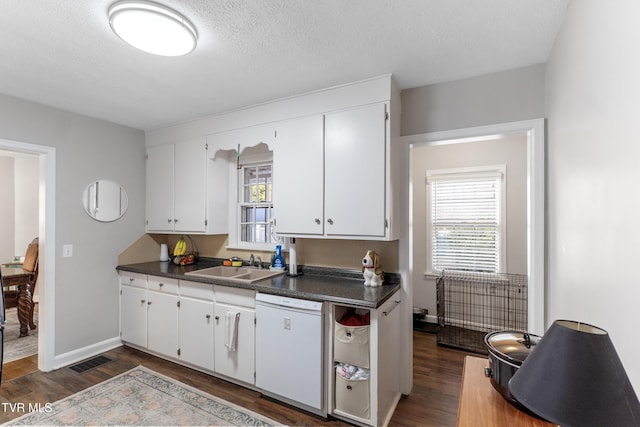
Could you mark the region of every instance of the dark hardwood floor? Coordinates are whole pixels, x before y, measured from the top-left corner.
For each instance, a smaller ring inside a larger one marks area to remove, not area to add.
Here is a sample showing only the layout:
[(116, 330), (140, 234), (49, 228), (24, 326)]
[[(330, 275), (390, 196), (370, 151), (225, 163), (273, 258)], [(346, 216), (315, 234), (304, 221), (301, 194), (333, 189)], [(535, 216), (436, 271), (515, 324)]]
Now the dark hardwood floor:
[[(271, 418), (281, 423), (296, 426), (346, 426), (350, 424), (334, 419), (325, 419), (263, 397), (259, 393), (127, 347), (121, 347), (103, 354), (113, 360), (79, 375), (67, 367), (46, 373), (37, 371), (37, 357), (35, 356), (5, 364), (0, 389), (0, 400), (3, 404), (3, 410), (0, 414), (0, 424), (23, 414), (10, 411), (5, 403), (51, 403), (138, 366), (143, 365), (153, 370)], [(455, 426), (463, 363), (466, 352), (437, 346), (434, 334), (414, 330), (414, 376), (413, 389), (410, 395), (402, 397), (391, 421), (391, 426)]]

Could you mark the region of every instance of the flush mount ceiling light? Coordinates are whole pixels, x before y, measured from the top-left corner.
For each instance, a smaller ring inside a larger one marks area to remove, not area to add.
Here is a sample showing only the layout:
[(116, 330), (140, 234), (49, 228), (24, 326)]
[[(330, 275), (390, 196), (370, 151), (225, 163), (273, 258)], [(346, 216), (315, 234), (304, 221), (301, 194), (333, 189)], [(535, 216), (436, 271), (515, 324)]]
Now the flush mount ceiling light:
[(120, 1), (113, 4), (109, 9), (109, 22), (112, 29), (121, 39), (132, 46), (149, 53), (165, 56), (177, 56), (184, 55), (195, 49), (197, 40), (197, 33), (194, 26), (183, 16), (177, 12), (160, 4), (147, 1)]

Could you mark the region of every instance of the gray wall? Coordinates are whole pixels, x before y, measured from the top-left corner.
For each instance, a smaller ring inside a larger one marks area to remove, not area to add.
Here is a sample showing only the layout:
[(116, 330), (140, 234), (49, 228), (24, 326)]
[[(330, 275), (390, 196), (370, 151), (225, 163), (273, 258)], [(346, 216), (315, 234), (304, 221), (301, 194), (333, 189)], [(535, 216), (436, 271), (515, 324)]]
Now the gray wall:
[(545, 117), (545, 68), (543, 64), (466, 79), (408, 89), (401, 92), (402, 112), (401, 135), (410, 135), (531, 119)]
[[(55, 285), (55, 354), (59, 355), (118, 336), (118, 288), (115, 268), (118, 254), (144, 232), (145, 175), (144, 170), (144, 133), (140, 131), (6, 96), (0, 94), (0, 138), (18, 142), (56, 147), (56, 217), (55, 234), (56, 238)], [(121, 220), (110, 223), (100, 223), (93, 220), (84, 212), (81, 203), (82, 192), (89, 181), (107, 177), (123, 185), (129, 196), (129, 209)], [(74, 244), (73, 258), (62, 258), (62, 244)]]
[(640, 228), (637, 224), (640, 213), (640, 196), (636, 188), (640, 182), (638, 120), (640, 93), (640, 61), (636, 51), (640, 33), (637, 18), (640, 14), (640, 3), (633, 0), (610, 2), (582, 0), (571, 2), (561, 31), (557, 38), (547, 67), (548, 155), (547, 207), (548, 247), (548, 304), (547, 321), (565, 318), (591, 323), (608, 331), (636, 391), (640, 395), (640, 344), (638, 340), (640, 285), (634, 269), (640, 259)]

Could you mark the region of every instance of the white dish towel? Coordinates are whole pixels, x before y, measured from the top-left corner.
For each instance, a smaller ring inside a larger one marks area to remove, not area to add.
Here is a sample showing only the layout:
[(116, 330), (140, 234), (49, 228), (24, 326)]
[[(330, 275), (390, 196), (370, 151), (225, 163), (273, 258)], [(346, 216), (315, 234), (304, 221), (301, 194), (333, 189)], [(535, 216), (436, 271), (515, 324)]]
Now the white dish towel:
[(225, 320), (225, 345), (229, 351), (235, 351), (237, 347), (238, 337), (238, 326), (240, 314), (239, 312), (231, 311), (226, 311)]

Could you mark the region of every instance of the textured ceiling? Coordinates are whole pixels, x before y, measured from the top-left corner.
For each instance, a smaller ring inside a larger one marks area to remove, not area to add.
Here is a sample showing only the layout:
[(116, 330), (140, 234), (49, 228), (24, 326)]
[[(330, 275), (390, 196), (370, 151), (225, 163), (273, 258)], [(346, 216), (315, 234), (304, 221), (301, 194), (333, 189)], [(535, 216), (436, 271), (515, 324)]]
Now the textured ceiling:
[(196, 50), (185, 57), (158, 57), (133, 49), (111, 33), (107, 17), (108, 6), (116, 0), (1, 0), (0, 8), (0, 92), (47, 105), (145, 130), (152, 129), (284, 97), (367, 78), (391, 73), (401, 89), (463, 78), (545, 62), (561, 24), (569, 0), (159, 0), (189, 18), (197, 29), (200, 38)]

